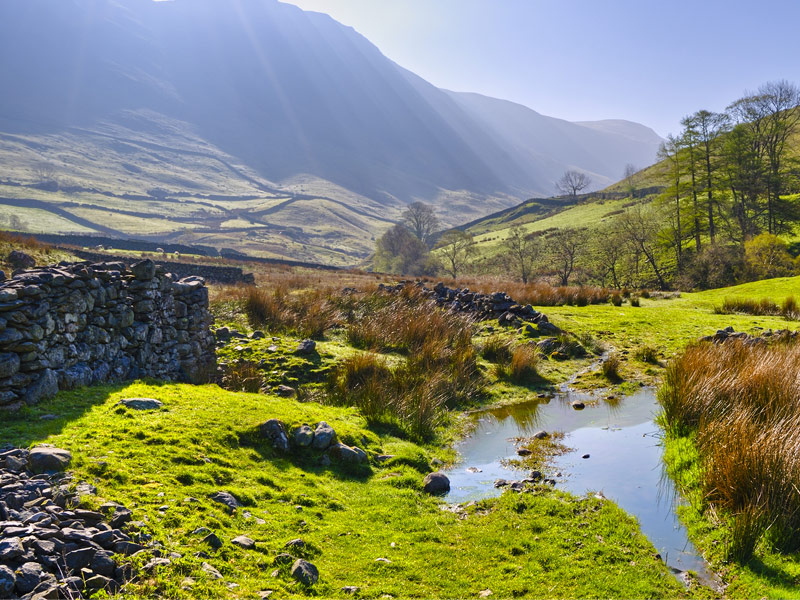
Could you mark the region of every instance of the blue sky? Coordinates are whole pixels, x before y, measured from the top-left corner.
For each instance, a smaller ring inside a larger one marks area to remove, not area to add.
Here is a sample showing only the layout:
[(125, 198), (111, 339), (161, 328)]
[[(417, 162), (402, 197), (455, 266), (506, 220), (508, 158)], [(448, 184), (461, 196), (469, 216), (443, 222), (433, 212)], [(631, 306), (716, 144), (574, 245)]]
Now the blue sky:
[(624, 118), (650, 125), (662, 136), (678, 130), (680, 117), (700, 109), (720, 110), (744, 93), (769, 80), (786, 79), (800, 84), (800, 0), (662, 0), (284, 0), (305, 9), (325, 12), (363, 34), (390, 58), (438, 86), (459, 91), (471, 91), (519, 102), (541, 113), (570, 120)]

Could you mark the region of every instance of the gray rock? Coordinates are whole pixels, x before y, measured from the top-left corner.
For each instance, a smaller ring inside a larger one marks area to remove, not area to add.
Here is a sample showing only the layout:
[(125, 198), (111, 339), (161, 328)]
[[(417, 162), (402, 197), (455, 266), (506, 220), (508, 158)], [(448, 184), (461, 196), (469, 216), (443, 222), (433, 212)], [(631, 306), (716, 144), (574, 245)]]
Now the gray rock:
[(134, 410), (142, 411), (157, 410), (163, 407), (163, 403), (159, 400), (148, 398), (131, 398), (129, 399), (124, 399), (118, 402), (117, 405), (121, 405), (127, 408)]
[(8, 254), (7, 259), (8, 263), (15, 269), (29, 269), (36, 266), (36, 262), (34, 258), (28, 254), (19, 250), (13, 250)]
[(210, 499), (214, 501), (224, 505), (232, 512), (241, 507), (241, 503), (234, 496), (228, 492), (224, 491), (220, 491), (210, 495)]
[(0, 565), (0, 598), (8, 598), (12, 597), (16, 584), (16, 576), (13, 570), (4, 565)]
[(360, 449), (350, 447), (344, 444), (336, 443), (329, 446), (328, 453), (333, 459), (343, 463), (355, 464), (359, 464), (367, 460), (367, 455)]
[(136, 278), (142, 280), (151, 280), (155, 277), (156, 271), (156, 265), (151, 259), (146, 259), (137, 263), (133, 264), (130, 268)]
[(16, 588), (21, 594), (26, 594), (34, 590), (39, 584), (45, 574), (41, 565), (35, 562), (26, 562), (16, 570)]
[(14, 353), (2, 353), (0, 356), (0, 378), (4, 378), (11, 377), (19, 371), (20, 367), (20, 360), (18, 354)]
[(96, 552), (95, 548), (90, 547), (86, 548), (80, 548), (68, 553), (65, 558), (65, 563), (68, 568), (74, 571), (78, 571), (84, 567), (88, 567)]
[(293, 437), (294, 444), (299, 447), (307, 447), (312, 444), (314, 437), (314, 431), (309, 426), (305, 424), (294, 430)]
[(58, 378), (55, 372), (50, 369), (45, 369), (36, 381), (28, 387), (25, 393), (25, 402), (29, 404), (35, 404), (44, 399), (48, 399), (54, 397), (58, 392)]
[(578, 410), (583, 410), (585, 407), (585, 403), (581, 401), (577, 400), (573, 401), (571, 405), (573, 409)]
[(349, 595), (354, 595), (360, 591), (360, 588), (356, 586), (345, 586), (341, 588), (342, 592)]
[(109, 577), (113, 576), (116, 568), (116, 564), (112, 558), (113, 554), (111, 552), (104, 550), (96, 552), (89, 565), (89, 568), (95, 573)]
[(313, 564), (303, 559), (298, 559), (293, 564), (290, 572), (292, 577), (299, 582), (307, 586), (312, 586), (318, 582), (319, 578), (319, 571)]
[(435, 495), (444, 495), (450, 491), (450, 481), (444, 473), (438, 472), (427, 474), (423, 481), (423, 491), (428, 494)]
[(205, 562), (204, 561), (201, 565), (202, 570), (208, 574), (211, 578), (219, 580), (223, 578), (222, 574), (215, 568), (211, 565)]
[(290, 554), (286, 553), (279, 553), (273, 560), (273, 565), (278, 566), (287, 565), (293, 563), (296, 558)]
[(285, 425), (279, 419), (270, 419), (258, 427), (260, 436), (270, 441), (272, 445), (272, 447), (282, 452), (289, 452), (289, 441)]
[(295, 395), (295, 389), (289, 386), (285, 385), (278, 385), (275, 390), (277, 394), (283, 397), (290, 397)]
[(210, 533), (205, 537), (203, 538), (202, 542), (208, 545), (214, 549), (218, 549), (222, 547), (222, 542), (218, 536), (214, 533)]
[(256, 545), (255, 541), (248, 537), (243, 535), (240, 535), (232, 540), (232, 544), (236, 545), (245, 549), (254, 549)]
[(296, 354), (309, 354), (315, 352), (316, 348), (316, 344), (313, 340), (307, 339), (300, 342), (297, 347), (295, 351)]
[(167, 558), (154, 558), (144, 565), (143, 569), (145, 572), (149, 572), (157, 568), (169, 566), (171, 564), (171, 560)]
[(325, 450), (336, 441), (336, 434), (333, 428), (322, 420), (317, 426), (314, 432), (314, 438), (312, 444), (312, 448), (319, 450)]
[(535, 432), (532, 437), (539, 440), (546, 439), (550, 436), (549, 435), (546, 431), (542, 430)]
[(119, 588), (119, 584), (111, 578), (100, 575), (95, 575), (86, 579), (84, 584), (87, 591), (92, 592), (102, 590), (106, 590), (112, 593)]
[[(0, 561), (6, 562), (21, 556), (25, 554), (25, 549), (19, 537), (11, 537), (0, 541)], [(8, 529), (6, 529), (3, 534), (8, 536)]]

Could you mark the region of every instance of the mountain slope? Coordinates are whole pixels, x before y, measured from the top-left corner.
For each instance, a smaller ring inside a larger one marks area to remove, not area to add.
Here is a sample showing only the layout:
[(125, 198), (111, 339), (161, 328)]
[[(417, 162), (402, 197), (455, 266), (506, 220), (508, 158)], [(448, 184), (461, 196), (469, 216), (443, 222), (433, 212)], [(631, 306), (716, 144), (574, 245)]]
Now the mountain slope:
[[(122, 214), (109, 202), (86, 194), (91, 189), (103, 196), (136, 196), (143, 222), (115, 222), (120, 233), (186, 242), (198, 237), (208, 243), (346, 264), (367, 253), (373, 239), (414, 199), (438, 203), (443, 223), (451, 226), (515, 204), (522, 198), (551, 193), (554, 180), (570, 167), (585, 171), (601, 186), (619, 177), (626, 162), (645, 164), (654, 160), (656, 145), (643, 126), (638, 133), (576, 124), (546, 117), (513, 103), (441, 90), (385, 58), (367, 39), (329, 17), (270, 0), (172, 0), (6, 0), (0, 4), (0, 73), (5, 88), (0, 100), (0, 152), (7, 186), (0, 180), (0, 196), (55, 202), (67, 213), (76, 209), (68, 203), (89, 203), (79, 227), (107, 220), (86, 211), (107, 208), (113, 216)], [(41, 182), (35, 165), (47, 160), (69, 197), (23, 187)], [(204, 207), (208, 196), (227, 196), (236, 205)], [(180, 198), (185, 206), (165, 211), (163, 204)], [(220, 223), (237, 232), (220, 237)], [(173, 227), (173, 213), (188, 213)], [(69, 231), (69, 225), (53, 221), (54, 227)], [(259, 199), (257, 208), (242, 204)]]

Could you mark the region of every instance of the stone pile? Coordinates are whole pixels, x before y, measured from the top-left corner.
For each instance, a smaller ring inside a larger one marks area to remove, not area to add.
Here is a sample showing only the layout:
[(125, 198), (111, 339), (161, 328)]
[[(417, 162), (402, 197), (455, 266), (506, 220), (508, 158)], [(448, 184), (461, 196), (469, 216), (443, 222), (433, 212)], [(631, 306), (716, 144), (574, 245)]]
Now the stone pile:
[(561, 333), (560, 329), (551, 323), (545, 314), (535, 310), (531, 305), (522, 305), (518, 303), (505, 292), (496, 292), (489, 294), (482, 294), (465, 289), (456, 289), (447, 287), (441, 281), (431, 289), (420, 282), (413, 284), (406, 282), (402, 282), (396, 285), (379, 284), (379, 289), (385, 292), (392, 293), (399, 292), (409, 285), (414, 285), (425, 295), (431, 298), (441, 307), (456, 313), (466, 313), (479, 320), (488, 320), (497, 319), (500, 325), (511, 327), (520, 327), (526, 323), (532, 323), (538, 326), (538, 330), (541, 334), (554, 335)]
[(128, 268), (123, 263), (61, 263), (52, 267), (15, 271), (12, 278), (0, 284), (0, 410), (16, 410), (25, 404), (33, 404), (62, 390), (94, 384), (146, 377), (193, 380), (214, 369), (216, 363), (213, 336), (210, 331), (213, 318), (208, 309), (208, 291), (203, 280), (195, 277), (179, 279), (146, 259)]
[(305, 449), (321, 452), (320, 464), (327, 466), (334, 461), (341, 463), (358, 464), (365, 464), (369, 462), (368, 454), (356, 446), (351, 447), (339, 442), (335, 430), (323, 420), (313, 428), (306, 423), (296, 428), (289, 435), (286, 425), (278, 419), (271, 419), (258, 426), (258, 433), (261, 438), (270, 442), (273, 448), (283, 453), (288, 453)]
[[(131, 512), (120, 505), (106, 504), (101, 507), (106, 513), (78, 509), (75, 493), (70, 491), (71, 479), (62, 471), (70, 464), (71, 456), (67, 451), (49, 447), (38, 447), (31, 450), (7, 448), (0, 452), (0, 598), (23, 598), (27, 600), (42, 600), (52, 598), (79, 598), (101, 590), (113, 593), (133, 576), (130, 568), (116, 564), (113, 555), (131, 555), (146, 548), (122, 530), (131, 520)], [(82, 483), (77, 489), (92, 487)]]
[(757, 335), (752, 335), (745, 332), (736, 332), (732, 326), (718, 330), (715, 334), (700, 338), (700, 341), (716, 343), (724, 343), (728, 342), (739, 341), (747, 345), (756, 345), (765, 344), (773, 342), (786, 342), (796, 340), (800, 337), (800, 331), (791, 331), (787, 329), (777, 330), (766, 330)]

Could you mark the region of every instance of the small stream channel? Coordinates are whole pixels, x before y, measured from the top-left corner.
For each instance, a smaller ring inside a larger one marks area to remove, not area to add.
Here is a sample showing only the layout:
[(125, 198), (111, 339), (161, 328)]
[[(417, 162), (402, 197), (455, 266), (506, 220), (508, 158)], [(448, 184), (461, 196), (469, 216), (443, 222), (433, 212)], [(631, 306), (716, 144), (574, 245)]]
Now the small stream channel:
[[(500, 495), (504, 490), (493, 487), (496, 479), (524, 479), (526, 473), (502, 466), (501, 460), (517, 457), (513, 438), (530, 436), (538, 430), (565, 432), (564, 444), (574, 450), (554, 459), (545, 476), (556, 479), (558, 488), (580, 495), (599, 492), (637, 518), (643, 531), (669, 566), (677, 571), (695, 570), (703, 581), (711, 578), (705, 563), (688, 539), (686, 530), (674, 512), (679, 499), (671, 479), (664, 473), (660, 441), (661, 431), (654, 421), (658, 408), (654, 389), (644, 388), (635, 394), (610, 402), (588, 393), (564, 390), (553, 397), (475, 413), (476, 428), (457, 448), (462, 460), (446, 473), (451, 480), (451, 490), (446, 499), (455, 504)], [(585, 402), (586, 409), (576, 411), (571, 405), (576, 399)]]

